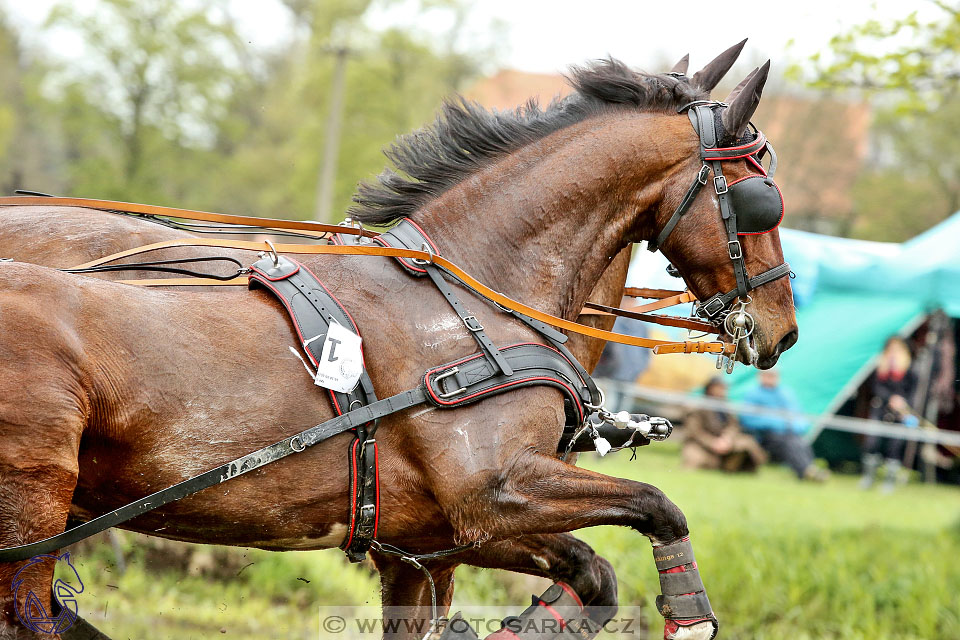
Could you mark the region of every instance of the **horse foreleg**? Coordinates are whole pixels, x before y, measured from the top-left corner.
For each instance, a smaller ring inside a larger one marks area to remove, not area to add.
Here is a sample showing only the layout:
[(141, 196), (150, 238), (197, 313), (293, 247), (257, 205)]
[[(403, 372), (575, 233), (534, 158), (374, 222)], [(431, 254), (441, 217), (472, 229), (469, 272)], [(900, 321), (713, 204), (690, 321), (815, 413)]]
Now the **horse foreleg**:
[[(687, 540), (689, 532), (684, 514), (658, 489), (648, 484), (612, 477), (576, 467), (528, 449), (517, 455), (509, 466), (492, 475), (474, 479), (478, 484), (468, 488), (472, 495), (450, 512), (461, 542), (471, 535), (498, 541), (533, 534), (560, 533), (591, 526), (616, 525), (630, 527), (649, 538), (653, 544), (665, 598), (658, 599), (659, 609), (667, 620), (665, 638), (707, 639), (715, 635), (715, 621), (704, 591), (699, 584), (699, 573)], [(487, 499), (482, 501), (475, 500), (478, 492)], [(681, 579), (669, 574), (686, 574)]]
[[(390, 556), (371, 551), (371, 555), (380, 574), (381, 588), (383, 636), (384, 640), (421, 640), (429, 629), (432, 616), (432, 600), (430, 581), (422, 570), (394, 556)], [(426, 561), (422, 564), (429, 572), (434, 584), (437, 603), (437, 617), (444, 617), (448, 612), (454, 593), (454, 573), (457, 563), (449, 561)]]

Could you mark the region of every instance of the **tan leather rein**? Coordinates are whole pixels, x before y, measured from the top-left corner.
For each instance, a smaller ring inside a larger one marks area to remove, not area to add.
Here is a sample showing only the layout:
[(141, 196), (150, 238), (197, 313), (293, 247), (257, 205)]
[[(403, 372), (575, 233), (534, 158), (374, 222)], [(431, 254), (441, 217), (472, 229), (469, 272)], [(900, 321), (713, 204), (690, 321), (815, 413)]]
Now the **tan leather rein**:
[[(445, 269), (485, 297), (504, 307), (558, 328), (603, 340), (652, 349), (654, 354), (681, 353), (732, 353), (735, 346), (717, 341), (670, 341), (632, 336), (590, 327), (542, 312), (510, 298), (482, 284), (449, 260), (429, 252), (372, 245), (363, 246), (286, 244), (207, 238), (185, 238), (154, 243), (106, 256), (74, 267), (80, 269), (98, 266), (124, 258), (165, 248), (183, 246), (204, 246), (268, 252), (274, 249), (279, 253), (322, 255), (363, 255), (408, 258), (432, 262)], [(0, 206), (68, 206), (261, 227), (265, 229), (291, 229), (324, 238), (333, 232), (374, 237), (376, 233), (349, 226), (232, 215), (103, 200), (33, 196), (0, 197)], [(622, 309), (588, 302), (585, 314), (614, 315), (696, 330), (715, 332), (714, 326), (696, 320), (652, 314), (648, 312), (696, 300), (692, 293), (657, 289), (625, 288), (624, 294), (658, 299), (654, 302)], [(227, 281), (199, 278), (162, 278), (152, 279), (122, 280), (118, 282), (140, 286), (204, 286), (247, 285), (247, 278), (235, 278)]]

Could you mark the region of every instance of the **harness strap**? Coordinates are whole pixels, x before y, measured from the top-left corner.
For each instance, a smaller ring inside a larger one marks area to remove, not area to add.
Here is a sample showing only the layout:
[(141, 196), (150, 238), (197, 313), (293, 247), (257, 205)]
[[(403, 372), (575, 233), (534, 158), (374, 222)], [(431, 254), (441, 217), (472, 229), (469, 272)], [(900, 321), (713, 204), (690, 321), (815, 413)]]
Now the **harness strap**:
[[(717, 317), (740, 295), (736, 288), (723, 294), (716, 294), (700, 304), (696, 314), (711, 320)], [(748, 279), (748, 289), (754, 289), (762, 285), (789, 275), (791, 271), (790, 264), (785, 262)]]
[(626, 308), (616, 308), (591, 302), (587, 302), (581, 315), (610, 315), (635, 319), (662, 325), (676, 327), (696, 331), (714, 332), (717, 328), (711, 323), (696, 319), (673, 316), (641, 313), (630, 307)]
[(657, 236), (655, 240), (648, 242), (647, 249), (652, 252), (656, 252), (672, 233), (682, 217), (688, 210), (707, 181), (707, 177), (709, 170), (706, 164), (704, 164), (698, 174), (696, 179), (691, 185), (680, 204), (674, 212), (666, 224)]
[(144, 497), (61, 533), (39, 541), (0, 550), (0, 563), (21, 561), (39, 554), (49, 553), (167, 504), (249, 472), (292, 454), (301, 452), (308, 448), (333, 436), (426, 401), (426, 391), (422, 385), (417, 387), (347, 412), (280, 441), (198, 475)]
[(585, 404), (592, 401), (593, 387), (587, 384), (589, 376), (583, 377), (573, 361), (551, 346), (536, 343), (520, 343), (501, 348), (501, 355), (509, 361), (513, 373), (509, 375), (499, 372), (491, 362), (480, 353), (428, 370), (423, 379), (428, 402), (442, 408), (454, 408), (478, 402), (493, 395), (525, 386), (552, 386), (560, 390), (566, 398), (567, 425), (580, 426), (586, 417)]
[(428, 276), (450, 305), (481, 348), (485, 355), (493, 361), (504, 375), (509, 376), (513, 374), (513, 370), (500, 352), (486, 334), (483, 326), (475, 315), (469, 314), (456, 294), (440, 273), (439, 269), (431, 264), (426, 264), (424, 267)]
[[(290, 314), (304, 351), (315, 367), (319, 363), (326, 334), (331, 322), (336, 322), (360, 335), (359, 329), (352, 318), (335, 297), (312, 272), (301, 264), (279, 255), (275, 264), (271, 257), (261, 259), (252, 265), (248, 280), (251, 288), (262, 287), (274, 294)], [(357, 388), (347, 394), (329, 390), (334, 409), (339, 415), (356, 404), (363, 405), (377, 399), (371, 379), (364, 368)]]
[[(415, 258), (424, 261), (433, 260), (434, 264), (443, 268), (466, 286), (501, 306), (557, 328), (599, 339), (634, 346), (653, 348), (659, 345), (676, 344), (669, 341), (631, 336), (587, 326), (545, 313), (512, 299), (484, 285), (455, 264), (441, 256), (424, 251), (367, 245), (355, 246), (285, 244), (275, 244), (275, 250), (280, 253), (323, 255), (359, 255)], [(265, 244), (259, 242), (205, 238), (192, 238), (160, 242), (121, 252), (92, 261), (78, 267), (83, 268), (97, 265), (153, 250), (182, 246), (196, 246), (221, 247), (257, 251), (262, 251), (267, 248)], [(735, 346), (716, 341), (702, 343), (704, 353), (732, 353)], [(162, 286), (170, 284), (169, 280), (145, 280), (118, 281), (122, 283), (146, 286)]]
[(330, 234), (336, 233), (360, 235), (374, 237), (376, 233), (357, 228), (340, 225), (332, 225), (306, 221), (296, 221), (233, 215), (134, 203), (94, 199), (64, 197), (32, 196), (0, 196), (0, 206), (68, 206), (99, 210), (155, 216), (162, 216), (193, 220), (252, 226), (268, 229), (290, 229), (315, 233), (315, 237), (326, 237)]

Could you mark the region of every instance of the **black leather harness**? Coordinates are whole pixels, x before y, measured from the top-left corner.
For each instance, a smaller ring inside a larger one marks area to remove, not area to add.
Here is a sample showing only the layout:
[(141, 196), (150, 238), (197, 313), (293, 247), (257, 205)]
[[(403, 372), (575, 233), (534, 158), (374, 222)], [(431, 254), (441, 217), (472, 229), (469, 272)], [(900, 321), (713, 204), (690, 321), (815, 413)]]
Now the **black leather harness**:
[[(746, 301), (751, 290), (790, 274), (790, 266), (785, 262), (753, 277), (748, 275), (739, 235), (756, 231), (738, 227), (738, 213), (734, 208), (731, 190), (734, 185), (728, 185), (722, 169), (722, 162), (756, 156), (765, 151), (771, 155), (770, 167), (765, 177), (772, 178), (776, 171), (777, 163), (775, 152), (762, 133), (757, 131), (754, 140), (748, 143), (732, 147), (719, 147), (719, 135), (716, 119), (721, 102), (697, 101), (684, 106), (678, 112), (687, 111), (691, 122), (700, 139), (700, 157), (703, 163), (697, 175), (680, 204), (655, 239), (648, 243), (649, 251), (657, 251), (671, 234), (707, 182), (711, 171), (714, 175), (713, 182), (727, 236), (727, 252), (733, 267), (736, 283), (735, 288), (727, 292), (719, 292), (697, 304), (697, 315), (718, 325), (722, 321), (736, 299)], [(741, 200), (742, 214), (746, 213), (745, 202)], [(781, 207), (776, 224), (782, 216), (782, 199)]]
[[(378, 400), (371, 381), (364, 370), (357, 387), (347, 394), (329, 392), (337, 417), (126, 505), (46, 539), (0, 550), (0, 563), (18, 561), (61, 548), (164, 505), (249, 472), (344, 432), (354, 432), (350, 448), (352, 506), (350, 531), (341, 546), (351, 561), (360, 561), (373, 544), (385, 551), (386, 546), (375, 541), (379, 508), (375, 432), (378, 419), (426, 402), (441, 408), (457, 408), (514, 389), (535, 385), (552, 386), (563, 393), (566, 422), (558, 450), (584, 450), (574, 446), (592, 412), (602, 406), (602, 394), (587, 372), (565, 347), (566, 336), (549, 326), (517, 312), (495, 305), (539, 333), (546, 343), (527, 342), (498, 347), (488, 338), (480, 321), (463, 306), (449, 280), (470, 287), (434, 263), (400, 259), (400, 265), (410, 274), (431, 279), (479, 344), (480, 352), (427, 370), (418, 387)], [(263, 257), (249, 269), (250, 287), (263, 287), (279, 299), (289, 313), (303, 349), (312, 364), (319, 363), (323, 340), (332, 321), (359, 333), (359, 328), (333, 294), (303, 265), (275, 254)], [(405, 220), (374, 240), (390, 247), (427, 248), (437, 254), (436, 245), (411, 221)], [(619, 429), (610, 423), (611, 438), (618, 436), (634, 447), (649, 443), (648, 439), (629, 429)], [(364, 241), (353, 236), (336, 236), (335, 243)]]
[[(263, 258), (250, 267), (249, 288), (263, 287), (275, 295), (288, 311), (304, 352), (315, 368), (318, 364), (327, 332), (332, 321), (351, 329), (360, 336), (359, 330), (351, 316), (330, 291), (307, 267), (283, 256)], [(351, 512), (348, 533), (341, 547), (352, 561), (361, 561), (369, 548), (369, 541), (375, 537), (378, 522), (379, 486), (377, 479), (377, 446), (374, 436), (377, 424), (375, 420), (353, 428), (355, 436), (349, 447)], [(365, 406), (377, 400), (372, 381), (364, 368), (357, 386), (348, 393), (341, 393), (328, 389), (334, 411), (339, 415), (354, 408)]]

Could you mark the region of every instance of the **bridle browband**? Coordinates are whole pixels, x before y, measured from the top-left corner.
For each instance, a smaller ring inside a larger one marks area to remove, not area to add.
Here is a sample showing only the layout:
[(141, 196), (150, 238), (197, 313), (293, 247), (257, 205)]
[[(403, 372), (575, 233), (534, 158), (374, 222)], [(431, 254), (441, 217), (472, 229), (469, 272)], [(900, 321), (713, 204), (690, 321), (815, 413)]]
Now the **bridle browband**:
[(693, 126), (699, 137), (702, 166), (683, 199), (655, 239), (648, 243), (648, 250), (657, 251), (666, 241), (705, 185), (712, 170), (714, 190), (718, 198), (721, 215), (727, 235), (727, 252), (732, 264), (737, 286), (726, 293), (718, 293), (698, 303), (696, 312), (698, 316), (716, 325), (720, 324), (729, 313), (732, 305), (738, 299), (745, 302), (749, 297), (749, 292), (763, 285), (777, 280), (790, 274), (790, 266), (785, 262), (753, 277), (748, 276), (742, 247), (738, 235), (737, 212), (734, 208), (729, 195), (730, 189), (722, 169), (722, 162), (745, 158), (765, 152), (770, 154), (770, 166), (766, 176), (772, 178), (776, 170), (777, 160), (774, 150), (761, 131), (755, 129), (756, 134), (754, 140), (748, 143), (731, 147), (718, 147), (719, 137), (715, 121), (715, 109), (727, 106), (723, 102), (695, 101), (680, 107), (678, 113), (687, 112)]

